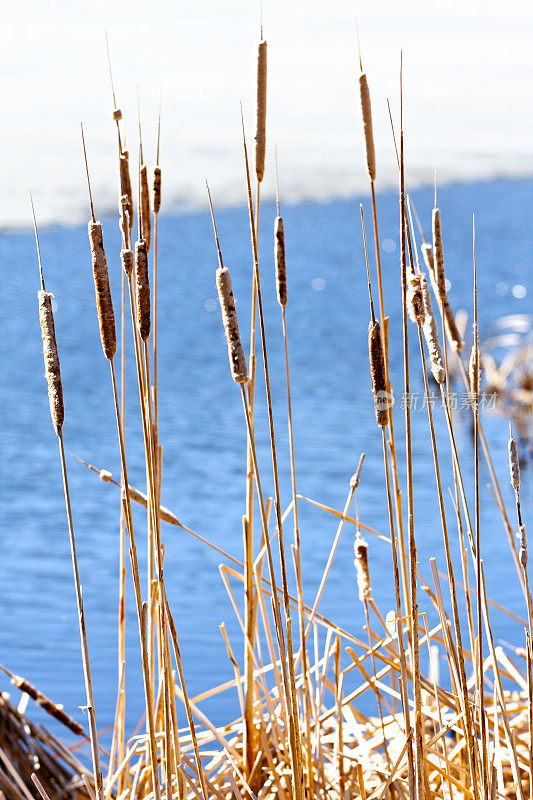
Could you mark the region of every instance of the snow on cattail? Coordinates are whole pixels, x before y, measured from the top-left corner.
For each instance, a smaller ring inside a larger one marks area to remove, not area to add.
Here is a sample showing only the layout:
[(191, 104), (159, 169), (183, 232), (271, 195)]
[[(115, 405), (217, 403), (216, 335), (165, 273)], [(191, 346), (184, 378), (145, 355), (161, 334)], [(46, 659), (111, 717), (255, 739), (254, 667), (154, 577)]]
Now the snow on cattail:
[(407, 296), (407, 309), (412, 322), (423, 325), (425, 317), (424, 305), (421, 284), (421, 274), (411, 273), (408, 283)]
[(240, 384), (247, 383), (248, 377), (246, 359), (240, 338), (237, 315), (229, 270), (221, 265), (216, 272), (216, 280), (223, 321), (228, 347), (229, 360), (233, 379)]
[(371, 600), (371, 589), (368, 560), (368, 543), (359, 536), (357, 536), (354, 545), (355, 563), (357, 574), (357, 581), (359, 593), (359, 599), (364, 602)]
[(131, 275), (133, 271), (134, 261), (134, 255), (132, 249), (122, 249), (120, 254), (121, 262), (122, 266), (127, 277)]
[[(452, 309), (446, 293), (442, 308), (444, 313), (446, 332), (450, 345), (455, 352), (460, 352), (464, 346), (464, 342), (457, 326), (454, 313)], [(431, 244), (424, 242), (421, 247), (424, 261), (428, 270), (432, 286), (440, 305), (439, 291), (435, 277), (435, 270), (433, 252)]]
[(520, 472), (518, 448), (517, 443), (512, 434), (512, 430), (511, 430), (508, 444), (509, 458), (509, 466), (510, 470), (511, 484), (515, 492), (518, 492), (520, 488)]
[(520, 544), (520, 550), (519, 554), (520, 562), (524, 568), (527, 566), (528, 558), (528, 553), (527, 536), (525, 523), (519, 526)]
[(438, 335), (438, 327), (433, 313), (429, 288), (425, 276), (421, 274), (421, 287), (424, 306), (424, 316), (423, 331), (429, 353), (432, 373), (437, 383), (442, 384), (445, 377), (445, 370)]
[(127, 196), (127, 209), (129, 217), (129, 225), (130, 231), (133, 227), (134, 221), (134, 215), (133, 211), (134, 207), (129, 166), (129, 154), (127, 150), (124, 150), (120, 155), (119, 163), (120, 181), (120, 190), (121, 196)]

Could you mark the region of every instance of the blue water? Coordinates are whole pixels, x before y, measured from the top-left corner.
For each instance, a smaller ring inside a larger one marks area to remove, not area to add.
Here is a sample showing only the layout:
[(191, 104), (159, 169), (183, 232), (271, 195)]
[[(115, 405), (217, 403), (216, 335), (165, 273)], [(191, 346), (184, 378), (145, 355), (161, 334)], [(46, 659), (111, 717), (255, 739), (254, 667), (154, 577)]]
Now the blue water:
[[(50, 422), (37, 311), (38, 277), (32, 232), (23, 231), (0, 236), (2, 275), (2, 531), (0, 539), (0, 661), (38, 686), (80, 720), (84, 696), (76, 613), (56, 440)], [(368, 309), (357, 198), (349, 201), (307, 202), (285, 207), (289, 303), (287, 309), (291, 363), (298, 491), (340, 509), (361, 452), (367, 453), (358, 496), (361, 520), (388, 533), (380, 436), (373, 415), (367, 358)], [(239, 558), (242, 553), (241, 518), (244, 507), (245, 434), (239, 392), (230, 377), (214, 281), (216, 259), (208, 213), (163, 216), (160, 222), (159, 365), (160, 438), (164, 448), (163, 501), (189, 526)], [(60, 351), (66, 412), (64, 431), (66, 450), (118, 475), (120, 471), (109, 372), (99, 341), (86, 228), (57, 226), (40, 232), (47, 288), (56, 295), (55, 321)], [(487, 336), (496, 317), (530, 311), (533, 292), (532, 181), (502, 181), (457, 185), (440, 190), (451, 304), (471, 310), (471, 216), (476, 211), (481, 338)], [(99, 727), (112, 723), (117, 679), (116, 644), (119, 493), (71, 458), (69, 472)], [(176, 528), (165, 525), (167, 588), (175, 615), (191, 696), (234, 676), (217, 626), (224, 620), (237, 653), (241, 652), (238, 625), (218, 572), (219, 556)], [(261, 207), (261, 261), (283, 505), (290, 500), (284, 371), (280, 313), (275, 297), (272, 257), (273, 205)], [(415, 520), (421, 569), (431, 585), (428, 557), (435, 555), (442, 569), (444, 561), (426, 409), (412, 413), (415, 489)], [(520, 616), (525, 614), (503, 526), (487, 488), (488, 472), (481, 460), (481, 536), (490, 593)], [(386, 308), (390, 314), (392, 379), (400, 398), (402, 375), (397, 199), (393, 193), (378, 196)], [(251, 263), (247, 215), (244, 206), (217, 213), (224, 260), (230, 266), (244, 340), (248, 338)], [(353, 563), (353, 529), (346, 525), (320, 609), (350, 631), (362, 634), (363, 613), (356, 593)], [(331, 515), (302, 503), (300, 508), (306, 600), (312, 602), (338, 522)], [(136, 384), (131, 351), (128, 347), (127, 448), (130, 482), (142, 489), (145, 481)], [(143, 709), (135, 612), (128, 573), (128, 726), (132, 731)], [(514, 516), (507, 467), (507, 419), (487, 412), (482, 419), (512, 520)], [(390, 556), (386, 543), (370, 538), (370, 560), (374, 597), (385, 613), (393, 605)], [(259, 380), (256, 409), (258, 447), (265, 493), (272, 491), (263, 384)], [(119, 301), (119, 238), (116, 220), (105, 220), (104, 232), (116, 309)], [(468, 411), (456, 412), (456, 435), (466, 474), (472, 473), (473, 445)], [(218, 723), (237, 716), (236, 694), (227, 692), (205, 706)], [(522, 627), (493, 611), (495, 637), (522, 645)], [(412, 390), (423, 389), (414, 329), (411, 325)], [(414, 194), (418, 211), (429, 233), (432, 191)], [(451, 485), (449, 448), (446, 435), (439, 435), (444, 487)], [(145, 518), (143, 510), (134, 512), (140, 555), (144, 564)], [(530, 470), (522, 464), (522, 502), (526, 510), (532, 496)], [(456, 530), (451, 504), (446, 502), (455, 552)], [(511, 287), (520, 284), (529, 290), (526, 298), (514, 298)], [(400, 444), (403, 413), (398, 403), (395, 419)], [(444, 426), (442, 410), (436, 409), (437, 424)], [(9, 688), (8, 680), (0, 676), (0, 689)]]

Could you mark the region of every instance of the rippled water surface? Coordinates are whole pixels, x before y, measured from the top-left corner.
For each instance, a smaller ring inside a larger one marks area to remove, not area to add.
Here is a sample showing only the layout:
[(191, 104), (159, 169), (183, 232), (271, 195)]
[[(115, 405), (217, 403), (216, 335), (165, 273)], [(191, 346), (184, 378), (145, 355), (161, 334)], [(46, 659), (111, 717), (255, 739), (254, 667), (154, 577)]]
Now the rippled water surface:
[[(5, 234), (0, 239), (2, 274), (2, 531), (0, 541), (0, 661), (33, 682), (80, 719), (84, 696), (74, 596), (56, 439), (50, 424), (37, 311), (38, 279), (32, 232)], [(350, 479), (362, 451), (366, 456), (358, 497), (361, 520), (386, 534), (388, 530), (380, 436), (373, 417), (367, 359), (368, 308), (357, 200), (289, 205), (284, 209), (289, 283), (288, 320), (298, 489), (303, 495), (342, 509)], [(242, 553), (241, 517), (244, 509), (245, 434), (239, 392), (230, 378), (214, 280), (216, 257), (207, 213), (162, 217), (160, 226), (159, 361), (160, 438), (164, 449), (163, 503), (174, 510), (186, 524), (238, 558)], [(66, 413), (64, 432), (66, 450), (119, 477), (120, 470), (108, 366), (100, 347), (85, 227), (53, 227), (40, 233), (47, 287), (56, 297), (55, 319), (61, 357)], [(471, 308), (471, 214), (476, 211), (481, 337), (487, 336), (496, 317), (531, 311), (533, 256), (531, 216), (533, 185), (532, 181), (499, 181), (443, 188), (439, 195), (445, 229), (445, 250), (452, 306)], [(100, 728), (112, 723), (117, 680), (116, 642), (119, 492), (69, 457), (69, 474)], [(191, 695), (234, 676), (217, 625), (225, 620), (237, 654), (241, 649), (238, 627), (218, 570), (221, 556), (172, 526), (165, 525), (167, 588), (175, 615)], [(284, 371), (280, 313), (275, 298), (272, 257), (272, 205), (262, 206), (261, 243), (263, 286), (284, 507), (290, 500)], [(431, 584), (430, 555), (444, 563), (426, 408), (412, 413), (415, 492), (415, 522), (421, 571)], [(486, 485), (489, 478), (484, 460), (480, 463), (482, 544), (490, 593), (518, 614), (525, 613), (502, 523)], [(403, 381), (396, 196), (378, 196), (386, 306), (390, 314), (391, 370), (399, 402)], [(225, 261), (231, 269), (243, 336), (248, 339), (251, 263), (245, 207), (220, 212), (218, 222)], [(363, 617), (356, 591), (353, 564), (353, 528), (346, 526), (320, 609), (351, 631), (360, 633)], [(300, 511), (306, 599), (313, 599), (338, 522), (331, 515), (302, 502)], [(127, 446), (130, 483), (144, 489), (145, 475), (132, 353), (127, 347)], [(128, 726), (132, 729), (143, 711), (135, 611), (128, 583)], [(370, 559), (374, 596), (385, 613), (394, 603), (388, 545), (370, 537)], [(510, 513), (513, 509), (507, 470), (507, 419), (486, 412), (483, 421)], [(272, 491), (263, 385), (259, 381), (256, 407), (259, 454), (266, 494)], [(104, 234), (117, 310), (120, 296), (119, 239), (115, 220), (105, 220)], [(472, 474), (473, 444), (468, 411), (456, 411), (456, 437), (467, 475)], [(237, 696), (227, 692), (205, 706), (218, 722), (237, 716)], [(494, 612), (495, 637), (522, 645), (521, 626)], [(436, 407), (444, 486), (451, 485), (450, 460), (442, 410)], [(415, 331), (411, 325), (412, 389), (423, 392)], [(415, 193), (417, 209), (429, 234), (432, 194), (429, 190)], [(145, 515), (141, 509), (134, 515), (142, 562), (145, 550)], [(531, 478), (523, 465), (523, 507), (531, 503)], [(451, 502), (446, 500), (454, 552), (457, 535)], [(396, 424), (400, 444), (403, 413), (397, 401)]]

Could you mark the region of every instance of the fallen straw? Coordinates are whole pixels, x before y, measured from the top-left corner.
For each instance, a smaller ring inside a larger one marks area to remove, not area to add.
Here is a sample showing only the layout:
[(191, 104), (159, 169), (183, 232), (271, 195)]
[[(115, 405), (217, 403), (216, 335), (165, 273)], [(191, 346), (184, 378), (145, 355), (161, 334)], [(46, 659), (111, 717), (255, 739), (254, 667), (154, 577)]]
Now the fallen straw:
[(64, 410), (59, 358), (56, 339), (52, 305), (52, 294), (46, 293), (33, 199), (30, 194), (41, 286), (38, 296), (44, 359), (52, 423), (58, 439), (68, 528), (75, 587), (82, 658), (84, 674), (94, 779), (98, 800), (103, 800), (103, 782), (99, 752), (87, 637), (82, 595), (71, 506), (62, 430), (64, 418)]

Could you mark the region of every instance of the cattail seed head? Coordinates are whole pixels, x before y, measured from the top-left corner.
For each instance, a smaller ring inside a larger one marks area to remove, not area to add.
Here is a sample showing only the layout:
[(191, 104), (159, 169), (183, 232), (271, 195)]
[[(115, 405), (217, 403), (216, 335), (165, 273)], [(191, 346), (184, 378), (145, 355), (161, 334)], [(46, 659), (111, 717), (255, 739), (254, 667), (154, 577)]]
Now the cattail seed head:
[(144, 239), (146, 243), (146, 250), (149, 251), (151, 238), (151, 223), (150, 200), (148, 184), (148, 175), (146, 165), (142, 165), (140, 171), (140, 191), (141, 213), (141, 239)]
[(524, 568), (527, 566), (528, 558), (528, 551), (527, 538), (526, 527), (523, 523), (519, 528), (520, 542), (520, 549), (519, 556), (520, 562)]
[(445, 376), (445, 369), (440, 345), (438, 335), (438, 327), (433, 313), (429, 288), (425, 276), (421, 274), (421, 288), (423, 300), (424, 316), (423, 331), (430, 358), (432, 374), (439, 385), (443, 383)]
[(359, 77), (359, 86), (365, 144), (367, 167), (368, 174), (371, 181), (374, 181), (376, 176), (376, 166), (375, 151), (373, 133), (371, 104), (370, 95), (366, 74), (362, 72)]
[(106, 358), (112, 359), (116, 352), (116, 341), (115, 320), (112, 300), (109, 283), (107, 261), (103, 245), (102, 227), (100, 222), (90, 221), (88, 228), (91, 251), (97, 310), (102, 345)]
[(113, 120), (116, 121), (120, 121), (122, 118), (122, 113), (120, 109), (116, 108), (115, 108), (113, 112)]
[(45, 369), (45, 375), (47, 380), (50, 411), (53, 425), (57, 436), (61, 433), (64, 417), (64, 409), (61, 377), (52, 306), (53, 295), (42, 290), (38, 292), (39, 309)]
[(388, 410), (390, 403), (390, 397), (387, 391), (385, 364), (383, 350), (381, 330), (378, 321), (376, 320), (370, 322), (368, 330), (368, 336), (369, 356), (372, 387), (376, 420), (378, 425), (383, 428), (388, 424), (389, 415)]
[(229, 270), (221, 265), (216, 272), (216, 280), (223, 321), (228, 347), (228, 353), (233, 380), (240, 384), (247, 383), (248, 377), (246, 359), (240, 338), (237, 315)]
[(128, 277), (132, 274), (134, 263), (134, 255), (131, 249), (122, 249), (120, 254), (121, 262), (122, 266), (127, 277)]
[(443, 303), (446, 296), (446, 289), (444, 265), (442, 234), (440, 212), (439, 208), (434, 208), (432, 216), (433, 246), (434, 271), (440, 303)]
[(83, 728), (66, 713), (61, 707), (57, 705), (24, 678), (20, 676), (11, 674), (11, 683), (34, 700), (44, 711), (56, 719), (64, 725), (76, 735), (81, 736), (85, 735)]
[(134, 211), (133, 198), (129, 167), (129, 154), (127, 149), (120, 154), (119, 164), (120, 182), (120, 190), (121, 196), (126, 196), (128, 201), (127, 208), (129, 219), (129, 225), (130, 231), (133, 227), (134, 221)]
[(137, 317), (140, 335), (143, 341), (147, 341), (150, 331), (150, 292), (148, 270), (148, 262), (146, 242), (142, 239), (135, 243), (135, 264)]
[(282, 216), (277, 216), (274, 223), (275, 245), (274, 249), (277, 295), (278, 301), (281, 306), (287, 305), (287, 287), (286, 274), (285, 249), (284, 230)]
[(257, 104), (256, 133), (255, 140), (256, 146), (255, 151), (256, 173), (258, 182), (262, 181), (264, 173), (266, 141), (266, 121), (267, 99), (267, 43), (263, 39), (258, 46), (257, 69)]
[(421, 276), (415, 273), (411, 273), (408, 284), (407, 295), (407, 309), (412, 322), (423, 325), (425, 317), (424, 305), (421, 286)]
[(368, 559), (368, 544), (358, 535), (354, 544), (355, 563), (357, 575), (357, 581), (359, 593), (359, 599), (364, 602), (371, 599), (371, 589)]
[(158, 214), (160, 209), (161, 203), (161, 169), (158, 165), (154, 169), (153, 194), (153, 205), (154, 213)]
[(439, 296), (439, 290), (436, 282), (434, 265), (433, 250), (430, 244), (426, 242), (422, 244), (423, 257), (428, 270), (431, 283), (435, 294), (439, 302), (439, 306), (443, 309), (444, 313), (446, 334), (451, 347), (456, 352), (460, 352), (464, 346), (464, 342), (457, 326), (454, 313), (446, 295), (444, 301), (444, 305), (441, 304)]
[(520, 488), (520, 472), (518, 448), (517, 443), (513, 436), (511, 435), (508, 443), (509, 461), (511, 484), (515, 492), (518, 492)]

